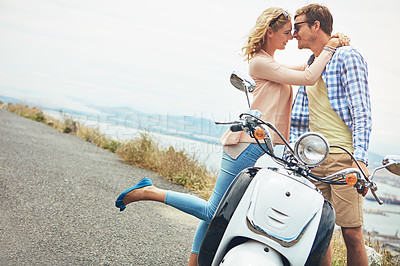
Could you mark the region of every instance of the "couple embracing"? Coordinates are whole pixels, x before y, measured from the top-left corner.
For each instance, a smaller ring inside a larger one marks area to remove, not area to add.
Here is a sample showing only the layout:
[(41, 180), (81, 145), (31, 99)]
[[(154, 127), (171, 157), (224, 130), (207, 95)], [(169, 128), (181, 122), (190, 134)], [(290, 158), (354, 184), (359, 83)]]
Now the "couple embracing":
[[(274, 124), (286, 139), (295, 142), (300, 135), (308, 131), (322, 133), (331, 145), (339, 145), (351, 151), (365, 172), (368, 161), (367, 154), (371, 129), (371, 110), (367, 77), (368, 73), (366, 62), (357, 50), (348, 45), (349, 39), (342, 34), (332, 35), (333, 18), (327, 7), (316, 4), (311, 4), (296, 11), (293, 24), (289, 13), (280, 8), (268, 8), (258, 17), (256, 24), (250, 32), (243, 50), (245, 58), (249, 61), (249, 73), (256, 83), (251, 108), (262, 112), (261, 119)], [(264, 153), (245, 132), (232, 132), (228, 130), (221, 139), (223, 146), (223, 154), (220, 171), (212, 195), (208, 201), (192, 195), (164, 190), (153, 186), (151, 180), (147, 178), (120, 194), (116, 201), (116, 205), (122, 212), (129, 203), (144, 200), (150, 200), (162, 202), (194, 216), (201, 220), (196, 232), (189, 260), (189, 265), (197, 265), (197, 257), (204, 235), (218, 205), (225, 192), (237, 174), (245, 168), (252, 167)], [(363, 223), (363, 198), (350, 186), (331, 185), (318, 183), (317, 187), (321, 190), (325, 198), (331, 202), (336, 211), (336, 224), (341, 227), (347, 250), (347, 265), (369, 265), (365, 249), (362, 227)], [(295, 66), (285, 66), (274, 60), (275, 50), (284, 50), (288, 40), (297, 39), (299, 49), (309, 49), (314, 53), (306, 65)], [(356, 167), (355, 163), (342, 151), (331, 149), (329, 156), (320, 167), (313, 169), (313, 173), (323, 177), (348, 167)], [(322, 265), (330, 265), (332, 255), (329, 247)], [(293, 102), (292, 84), (301, 86)], [(274, 145), (284, 144), (273, 132), (272, 138)]]

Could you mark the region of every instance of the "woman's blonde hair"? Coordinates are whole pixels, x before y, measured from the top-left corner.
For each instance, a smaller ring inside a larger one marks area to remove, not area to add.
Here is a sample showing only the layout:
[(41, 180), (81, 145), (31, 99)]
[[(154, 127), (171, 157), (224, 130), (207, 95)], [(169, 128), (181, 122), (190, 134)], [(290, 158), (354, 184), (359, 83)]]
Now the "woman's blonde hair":
[(245, 60), (249, 61), (253, 56), (261, 50), (264, 44), (265, 40), (265, 36), (269, 27), (275, 32), (279, 29), (283, 27), (287, 22), (291, 21), (291, 17), (289, 13), (281, 8), (267, 8), (257, 19), (256, 24), (251, 30), (245, 45), (242, 49), (244, 53)]

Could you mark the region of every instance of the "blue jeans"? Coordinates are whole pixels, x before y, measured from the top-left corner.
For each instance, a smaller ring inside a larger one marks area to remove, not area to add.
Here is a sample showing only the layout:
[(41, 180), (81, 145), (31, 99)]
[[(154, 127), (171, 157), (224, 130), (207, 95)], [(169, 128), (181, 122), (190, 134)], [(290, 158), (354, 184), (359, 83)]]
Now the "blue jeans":
[(219, 203), (228, 187), (234, 179), (243, 169), (254, 166), (257, 160), (264, 154), (260, 147), (256, 143), (251, 143), (238, 157), (237, 159), (233, 159), (224, 152), (222, 157), (221, 168), (215, 184), (214, 190), (208, 201), (202, 199), (192, 195), (171, 191), (167, 191), (164, 202), (166, 204), (176, 208), (184, 212), (194, 216), (202, 220), (197, 228), (192, 248), (192, 253), (198, 254), (204, 236), (210, 222), (217, 208)]

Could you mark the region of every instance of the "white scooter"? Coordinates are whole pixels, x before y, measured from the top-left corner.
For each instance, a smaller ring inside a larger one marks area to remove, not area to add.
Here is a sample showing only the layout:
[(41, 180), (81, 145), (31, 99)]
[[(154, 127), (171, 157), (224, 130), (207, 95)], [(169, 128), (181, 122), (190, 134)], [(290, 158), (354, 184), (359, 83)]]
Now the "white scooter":
[[(263, 151), (276, 161), (281, 167), (268, 167), (264, 168), (254, 167), (243, 170), (234, 180), (221, 201), (203, 240), (198, 258), (198, 265), (319, 265), (324, 257), (332, 236), (335, 222), (335, 213), (333, 208), (311, 181), (354, 186), (360, 194), (367, 188), (371, 191), (378, 203), (383, 204), (376, 194), (377, 186), (372, 180), (376, 171), (385, 168), (400, 176), (400, 156), (387, 156), (383, 161), (383, 166), (376, 168), (368, 179), (361, 169), (352, 168), (346, 169), (324, 178), (320, 178), (312, 174), (310, 169), (321, 164), (329, 153), (329, 145), (323, 136), (315, 133), (308, 133), (300, 137), (293, 148), (288, 144), (273, 125), (260, 119), (260, 112), (253, 110), (241, 115), (239, 121), (217, 124), (232, 124), (231, 129), (235, 131), (243, 130), (259, 142), (265, 143), (267, 148)], [(231, 82), (234, 86), (247, 94), (253, 90), (255, 84), (252, 78), (234, 73), (231, 76)], [(274, 131), (284, 140), (287, 151), (282, 159), (275, 155), (272, 143), (270, 139), (269, 129)]]

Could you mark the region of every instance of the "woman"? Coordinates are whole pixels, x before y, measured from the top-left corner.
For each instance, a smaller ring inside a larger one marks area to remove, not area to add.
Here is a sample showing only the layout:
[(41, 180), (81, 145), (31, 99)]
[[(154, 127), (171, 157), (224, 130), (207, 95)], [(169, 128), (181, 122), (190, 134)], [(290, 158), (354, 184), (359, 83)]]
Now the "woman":
[[(289, 40), (293, 39), (291, 17), (287, 12), (280, 8), (269, 8), (263, 12), (257, 20), (255, 27), (251, 31), (244, 49), (244, 55), (250, 63), (249, 73), (256, 83), (256, 88), (253, 93), (254, 98), (251, 107), (262, 112), (262, 119), (275, 125), (285, 138), (288, 139), (292, 97), (292, 89), (290, 85), (313, 85), (321, 75), (326, 65), (332, 56), (332, 53), (339, 43), (338, 37), (330, 40), (327, 47), (308, 69), (304, 71), (293, 70), (278, 63), (273, 58), (276, 50), (283, 50)], [(116, 201), (116, 205), (121, 211), (125, 209), (127, 204), (142, 200), (150, 200), (162, 202), (194, 216), (201, 220), (196, 232), (188, 265), (197, 265), (197, 257), (203, 237), (218, 205), (227, 188), (238, 173), (248, 167), (252, 167), (263, 153), (262, 151), (245, 132), (232, 132), (228, 130), (221, 139), (223, 146), (223, 156), (220, 171), (213, 192), (208, 202), (192, 195), (159, 189), (153, 186), (150, 179), (145, 178), (133, 187), (123, 192)], [(281, 140), (274, 134), (272, 138), (274, 145), (283, 144)]]

